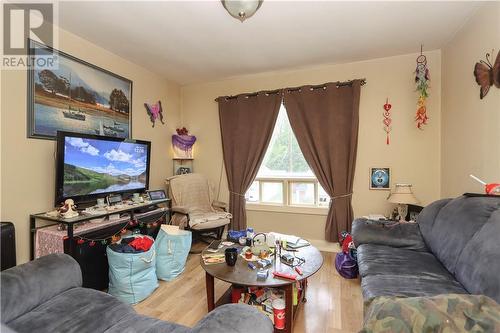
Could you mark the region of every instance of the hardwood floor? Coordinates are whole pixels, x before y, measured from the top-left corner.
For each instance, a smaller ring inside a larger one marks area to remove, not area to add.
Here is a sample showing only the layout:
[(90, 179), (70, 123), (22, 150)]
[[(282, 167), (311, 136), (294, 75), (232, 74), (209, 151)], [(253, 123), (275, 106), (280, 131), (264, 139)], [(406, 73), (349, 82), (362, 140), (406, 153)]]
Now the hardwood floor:
[[(300, 310), (295, 321), (294, 333), (343, 333), (358, 332), (362, 325), (363, 304), (359, 280), (346, 280), (339, 276), (334, 267), (335, 254), (323, 252), (324, 263), (319, 272), (309, 279), (309, 285), (307, 293), (307, 301)], [(160, 281), (160, 287), (148, 298), (135, 306), (137, 312), (146, 315), (188, 326), (194, 326), (207, 312), (205, 281), (205, 274), (199, 263), (199, 255), (190, 254), (185, 271), (182, 275), (172, 282)], [(226, 291), (229, 285), (215, 278), (216, 300)]]

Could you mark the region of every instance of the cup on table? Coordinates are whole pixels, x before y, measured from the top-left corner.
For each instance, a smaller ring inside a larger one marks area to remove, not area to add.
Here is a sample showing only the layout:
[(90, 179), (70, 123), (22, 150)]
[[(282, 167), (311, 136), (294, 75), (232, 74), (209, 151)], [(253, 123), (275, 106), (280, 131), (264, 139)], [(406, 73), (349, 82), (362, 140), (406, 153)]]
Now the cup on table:
[(247, 241), (247, 238), (245, 237), (240, 237), (238, 240), (239, 244), (243, 246), (245, 246)]
[(138, 193), (133, 193), (133, 196), (132, 201), (137, 202), (141, 201), (140, 200), (140, 194)]
[(98, 198), (97, 201), (97, 206), (99, 207), (103, 207), (105, 206), (105, 202), (104, 198)]
[(272, 303), (273, 308), (274, 320), (274, 324), (276, 329), (284, 329), (285, 327), (285, 301), (282, 299), (275, 299)]
[(228, 266), (233, 266), (236, 264), (238, 253), (236, 248), (227, 248), (225, 251), (225, 260)]

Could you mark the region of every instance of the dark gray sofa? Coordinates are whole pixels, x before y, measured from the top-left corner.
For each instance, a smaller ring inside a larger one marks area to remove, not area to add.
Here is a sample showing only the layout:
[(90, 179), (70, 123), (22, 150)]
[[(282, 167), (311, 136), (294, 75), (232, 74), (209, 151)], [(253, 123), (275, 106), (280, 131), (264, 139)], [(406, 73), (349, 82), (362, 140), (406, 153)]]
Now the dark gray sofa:
[(361, 276), (363, 296), (365, 300), (378, 296), (429, 296), (441, 294), (458, 293), (482, 294), (490, 297), (500, 304), (500, 197), (481, 197), (465, 195), (454, 199), (446, 199), (437, 201), (424, 208), (418, 217), (416, 224), (405, 224), (358, 219), (353, 222), (352, 233), (354, 242), (357, 247), (359, 270)]
[(207, 314), (194, 328), (190, 328), (137, 314), (131, 306), (120, 301), (106, 293), (82, 287), (82, 277), (79, 265), (72, 257), (64, 254), (53, 254), (1, 272), (1, 332), (26, 332), (49, 333), (62, 332), (95, 333), (100, 332), (113, 333), (142, 332), (197, 333), (236, 333), (273, 332), (273, 325), (269, 319), (251, 306), (239, 304), (224, 305)]

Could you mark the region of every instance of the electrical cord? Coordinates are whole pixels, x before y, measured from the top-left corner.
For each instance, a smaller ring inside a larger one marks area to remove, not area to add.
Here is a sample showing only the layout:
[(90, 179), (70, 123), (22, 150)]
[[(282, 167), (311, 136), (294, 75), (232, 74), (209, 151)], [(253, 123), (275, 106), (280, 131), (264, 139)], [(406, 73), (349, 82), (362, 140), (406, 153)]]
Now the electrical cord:
[[(289, 263), (283, 260), (280, 262), (282, 263), (293, 268), (300, 266), (306, 262), (305, 258), (299, 257), (295, 254), (295, 251), (293, 251), (293, 262)], [(286, 250), (285, 250), (285, 251), (289, 252)]]

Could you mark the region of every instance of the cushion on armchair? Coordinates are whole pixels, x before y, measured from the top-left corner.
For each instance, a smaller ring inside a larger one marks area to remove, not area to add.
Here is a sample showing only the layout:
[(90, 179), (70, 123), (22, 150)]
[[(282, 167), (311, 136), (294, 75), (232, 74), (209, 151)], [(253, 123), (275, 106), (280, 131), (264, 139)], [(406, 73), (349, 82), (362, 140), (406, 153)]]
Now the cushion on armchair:
[[(169, 179), (169, 190), (173, 203), (172, 211), (180, 213), (174, 215), (172, 220), (174, 224), (184, 226), (188, 222), (190, 229), (200, 230), (216, 228), (229, 224), (232, 216), (228, 213), (216, 208), (224, 208), (225, 204), (212, 199), (212, 191), (208, 180), (202, 174), (191, 174), (176, 176)], [(189, 221), (183, 216), (175, 216), (183, 214), (189, 216)]]

